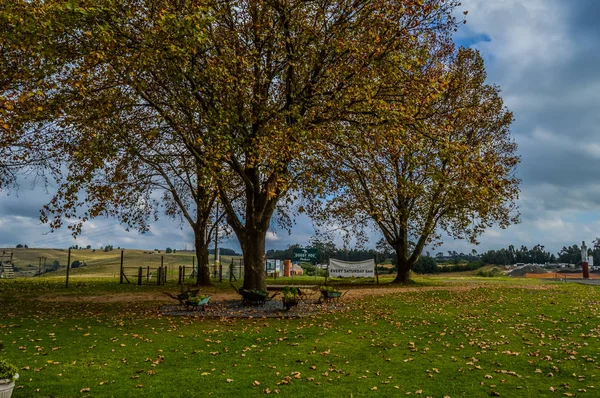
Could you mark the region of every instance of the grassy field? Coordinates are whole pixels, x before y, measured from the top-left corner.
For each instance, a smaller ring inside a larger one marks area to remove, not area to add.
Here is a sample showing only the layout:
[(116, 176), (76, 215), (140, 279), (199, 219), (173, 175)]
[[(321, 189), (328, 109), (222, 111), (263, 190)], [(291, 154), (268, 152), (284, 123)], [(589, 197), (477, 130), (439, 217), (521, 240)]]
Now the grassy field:
[[(342, 300), (344, 308), (301, 319), (210, 319), (162, 316), (158, 310), (163, 290), (176, 291), (177, 285), (147, 286), (120, 285), (108, 280), (78, 278), (65, 290), (63, 278), (0, 280), (0, 339), (5, 347), (1, 354), (19, 366), (21, 375), (14, 397), (128, 397), (261, 396), (271, 392), (294, 397), (344, 397), (417, 395), (435, 397), (477, 397), (494, 396), (517, 397), (598, 396), (600, 333), (600, 292), (597, 287), (503, 278), (416, 278), (416, 284), (391, 290), (389, 285), (381, 285), (383, 296), (371, 285), (362, 298)], [(215, 294), (232, 290), (223, 284), (204, 291)]]
[[(101, 276), (117, 278), (119, 274), (121, 250), (116, 249), (106, 252), (99, 250), (83, 249), (71, 250), (71, 263), (75, 260), (86, 263), (85, 267), (77, 268), (72, 270), (72, 276)], [(191, 267), (195, 253), (191, 251), (182, 251), (166, 254), (164, 250), (159, 253), (146, 250), (124, 249), (124, 267), (150, 267), (155, 268), (161, 265), (161, 262), (168, 267), (172, 276), (176, 275), (178, 266), (183, 265)], [(46, 257), (46, 267), (49, 268), (53, 261), (58, 260), (62, 268), (58, 270), (56, 274), (64, 274), (67, 261), (68, 253), (67, 249), (49, 249), (45, 248), (39, 249), (34, 248), (18, 249), (0, 248), (0, 251), (13, 252), (13, 262), (18, 269), (22, 270), (21, 276), (31, 275), (38, 271), (41, 257)], [(221, 262), (228, 265), (232, 259), (236, 260), (240, 257), (221, 256)], [(210, 256), (209, 261), (214, 262), (214, 256)], [(7, 254), (5, 259), (10, 258)]]

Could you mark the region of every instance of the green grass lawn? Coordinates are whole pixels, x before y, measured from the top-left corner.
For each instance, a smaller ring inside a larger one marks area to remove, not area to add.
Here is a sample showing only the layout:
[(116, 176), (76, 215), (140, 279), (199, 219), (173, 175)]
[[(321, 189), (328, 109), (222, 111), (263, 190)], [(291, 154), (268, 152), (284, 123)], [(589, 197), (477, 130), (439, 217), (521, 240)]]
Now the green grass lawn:
[[(347, 309), (299, 319), (208, 319), (160, 316), (159, 302), (148, 300), (103, 302), (102, 297), (126, 293), (158, 293), (164, 290), (175, 291), (177, 287), (119, 285), (112, 281), (77, 279), (67, 291), (63, 279), (0, 280), (0, 339), (6, 348), (0, 354), (19, 366), (21, 377), (13, 397), (140, 397), (261, 396), (268, 392), (297, 397), (342, 397), (419, 395), (425, 397), (482, 397), (491, 396), (518, 397), (599, 396), (600, 312), (600, 291), (598, 287), (530, 281), (487, 278), (448, 281), (423, 277), (411, 288), (400, 288), (392, 294), (345, 302)], [(47, 301), (46, 296), (72, 296), (67, 300)], [(98, 301), (82, 301), (83, 296), (99, 297)], [(227, 290), (224, 283), (207, 291)]]

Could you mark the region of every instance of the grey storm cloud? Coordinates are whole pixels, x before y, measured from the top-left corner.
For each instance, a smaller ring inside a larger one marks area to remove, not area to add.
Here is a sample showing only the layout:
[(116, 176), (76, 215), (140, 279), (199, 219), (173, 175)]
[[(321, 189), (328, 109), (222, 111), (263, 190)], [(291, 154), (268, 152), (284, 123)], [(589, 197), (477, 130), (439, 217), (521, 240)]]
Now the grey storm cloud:
[[(505, 230), (492, 228), (482, 236), (479, 251), (503, 247), (508, 244), (521, 245), (545, 244), (547, 249), (556, 252), (563, 246), (591, 240), (600, 235), (599, 221), (600, 197), (600, 73), (597, 67), (600, 63), (600, 24), (596, 23), (600, 11), (600, 1), (524, 0), (464, 0), (462, 8), (469, 11), (465, 28), (457, 34), (458, 42), (469, 42), (468, 37), (485, 37), (486, 40), (477, 41), (470, 45), (480, 50), (486, 61), (489, 83), (499, 85), (506, 105), (514, 113), (515, 121), (511, 129), (514, 139), (518, 143), (521, 160), (516, 173), (522, 182), (519, 204), (522, 222)], [(471, 250), (466, 242), (448, 240), (443, 247), (449, 249), (456, 247)]]

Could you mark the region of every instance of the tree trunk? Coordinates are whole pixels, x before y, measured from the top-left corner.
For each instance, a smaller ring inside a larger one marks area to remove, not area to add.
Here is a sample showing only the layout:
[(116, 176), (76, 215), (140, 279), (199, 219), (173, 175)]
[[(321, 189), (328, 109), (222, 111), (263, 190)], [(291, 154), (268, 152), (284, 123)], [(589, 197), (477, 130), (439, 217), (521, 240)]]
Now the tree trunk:
[(246, 231), (246, 240), (241, 244), (244, 261), (244, 279), (243, 288), (249, 290), (251, 289), (266, 290), (265, 267), (265, 252), (266, 230), (264, 231), (254, 229)]
[(415, 262), (411, 262), (407, 257), (407, 243), (401, 240), (395, 247), (396, 254), (397, 260), (397, 275), (392, 283), (401, 283), (403, 284), (409, 282), (410, 278), (410, 271)]
[(210, 277), (208, 248), (209, 244), (208, 240), (206, 237), (206, 228), (196, 227), (194, 229), (195, 241), (195, 245), (198, 267), (196, 286), (210, 286), (211, 284)]
[(398, 267), (397, 274), (396, 278), (394, 279), (392, 283), (405, 283), (409, 282), (410, 278), (410, 271), (412, 267), (408, 262), (409, 261), (398, 259), (397, 266)]

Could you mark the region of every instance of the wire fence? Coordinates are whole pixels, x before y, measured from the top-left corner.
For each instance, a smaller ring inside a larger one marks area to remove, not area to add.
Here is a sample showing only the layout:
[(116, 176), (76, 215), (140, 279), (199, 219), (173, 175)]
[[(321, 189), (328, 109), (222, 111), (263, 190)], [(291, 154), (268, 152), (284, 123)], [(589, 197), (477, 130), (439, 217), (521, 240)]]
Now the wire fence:
[[(179, 268), (183, 270), (183, 278), (187, 280), (197, 278), (198, 263), (194, 251), (177, 251), (173, 252), (111, 249), (102, 250), (86, 249), (71, 249), (70, 254), (68, 249), (26, 248), (17, 249), (0, 249), (0, 264), (12, 265), (13, 277), (40, 277), (64, 275), (69, 261), (71, 277), (103, 277), (113, 278), (120, 281), (123, 273), (126, 278), (138, 280), (140, 267), (142, 270), (142, 278), (143, 282), (157, 281), (157, 276), (161, 267), (166, 279), (175, 280), (179, 278)], [(244, 272), (243, 258), (236, 256), (222, 256), (220, 262), (216, 262), (212, 254), (209, 258), (209, 272), (211, 280), (238, 280), (243, 278)]]

